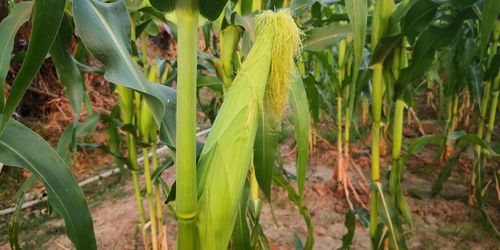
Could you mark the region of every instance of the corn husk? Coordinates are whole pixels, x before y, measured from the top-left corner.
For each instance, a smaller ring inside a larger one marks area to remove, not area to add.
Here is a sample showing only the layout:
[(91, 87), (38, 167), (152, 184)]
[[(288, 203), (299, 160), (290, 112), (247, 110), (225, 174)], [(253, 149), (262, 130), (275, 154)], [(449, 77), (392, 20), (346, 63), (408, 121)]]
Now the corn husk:
[[(300, 52), (300, 32), (293, 20), (289, 11), (280, 11), (276, 13), (267, 11), (260, 14), (256, 19), (256, 39), (248, 56), (242, 65), (226, 97), (202, 152), (198, 163), (200, 171), (198, 178), (199, 213), (197, 217), (197, 224), (199, 232), (200, 249), (227, 249), (233, 228), (246, 177), (252, 157), (252, 153), (259, 117), (265, 110), (269, 110), (273, 115), (266, 116), (278, 121), (282, 115), (289, 90), (294, 68), (294, 56)], [(265, 95), (269, 95), (269, 101), (264, 102)], [(271, 106), (264, 108), (265, 104)]]
[[(153, 141), (157, 138), (151, 138), (153, 134), (157, 129), (153, 114), (146, 101), (143, 97), (141, 100), (140, 110), (139, 130), (142, 140), (146, 143), (152, 140)], [(157, 73), (158, 71), (156, 62), (153, 62), (147, 73), (147, 79), (152, 82), (156, 82), (158, 79)]]

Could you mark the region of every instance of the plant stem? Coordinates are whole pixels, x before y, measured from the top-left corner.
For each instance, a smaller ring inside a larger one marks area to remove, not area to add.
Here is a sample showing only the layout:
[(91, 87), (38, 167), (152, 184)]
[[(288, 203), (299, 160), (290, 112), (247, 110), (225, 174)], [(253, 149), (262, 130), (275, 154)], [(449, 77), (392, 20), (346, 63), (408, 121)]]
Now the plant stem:
[(199, 13), (197, 0), (187, 0), (183, 1), (176, 1), (176, 13), (178, 21), (178, 67), (177, 90), (177, 117), (176, 124), (177, 128), (176, 135), (176, 160), (175, 160), (177, 172), (176, 207), (176, 215), (178, 219), (178, 225), (177, 248), (183, 250), (188, 250), (197, 249), (197, 236), (196, 219), (198, 207), (197, 196), (196, 153), (196, 88), (198, 32), (197, 34), (198, 17)]
[[(483, 98), (481, 102), (480, 110), (480, 114), (479, 118), (478, 127), (476, 135), (481, 139), (483, 138), (483, 134), (486, 117), (488, 105), (490, 94), (491, 83), (489, 82), (485, 82)], [(470, 186), (469, 204), (472, 205), (476, 202), (474, 197), (476, 186), (475, 188), (476, 176), (476, 171), (472, 171), (471, 175)], [(477, 144), (475, 148), (478, 159), (480, 158), (481, 151), (481, 147)], [(478, 160), (475, 164), (476, 169), (478, 166), (479, 162)]]
[(491, 136), (494, 130), (496, 115), (500, 90), (499, 91), (500, 85), (500, 75), (499, 73), (495, 79), (494, 90), (492, 94), (492, 98), (490, 108), (489, 120), (487, 130), (486, 136), (485, 138), (487, 142), (491, 142)]
[(338, 183), (342, 183), (343, 181), (344, 166), (343, 162), (342, 143), (342, 97), (340, 92), (337, 98), (337, 153), (337, 179)]
[[(374, 75), (373, 73), (372, 92), (372, 115), (373, 119), (372, 128), (372, 149), (371, 154), (372, 158), (371, 165), (371, 177), (372, 183), (379, 182), (380, 176), (380, 131), (381, 115), (383, 92), (383, 76), (382, 74), (383, 68), (382, 64), (377, 64), (373, 66)], [(373, 188), (371, 192), (370, 225), (370, 235), (372, 238), (375, 237), (378, 223), (378, 207), (377, 200), (378, 202), (377, 191)]]
[[(163, 203), (161, 199), (161, 189), (159, 186), (158, 182), (155, 182), (153, 188), (154, 186), (154, 195), (155, 195), (157, 214), (156, 212), (158, 224), (159, 229), (163, 224), (163, 210), (162, 212)], [(158, 167), (158, 161), (157, 148), (156, 143), (152, 143), (151, 149), (152, 153), (152, 168), (154, 172)]]
[[(146, 219), (142, 202), (142, 198), (140, 192), (140, 188), (138, 174), (137, 154), (135, 136), (127, 131), (126, 136), (126, 143), (129, 155), (129, 159), (131, 163), (133, 168), (131, 172), (132, 176), (133, 183), (136, 202), (139, 215), (141, 223), (141, 228), (145, 225)], [(133, 91), (125, 87), (117, 86), (116, 90), (118, 94), (119, 100), (119, 104), (121, 112), (121, 118), (124, 124), (130, 124), (134, 121), (133, 116)]]
[(147, 43), (148, 36), (146, 32), (143, 32), (141, 35), (141, 49), (143, 62), (143, 66), (145, 71), (147, 70), (148, 62), (148, 52)]
[(362, 100), (362, 108), (361, 123), (364, 127), (367, 126), (368, 126), (369, 106), (369, 102), (367, 97), (363, 95)]
[(144, 172), (144, 176), (146, 188), (146, 197), (148, 202), (148, 206), (150, 215), (150, 222), (151, 226), (152, 242), (153, 250), (158, 250), (158, 240), (157, 221), (154, 201), (153, 196), (150, 165), (149, 163), (148, 150), (146, 147), (143, 147), (142, 152), (143, 156)]
[[(143, 204), (142, 202), (141, 189), (139, 182), (139, 176), (138, 172), (139, 170), (137, 152), (137, 145), (135, 135), (129, 132), (126, 132), (126, 142), (129, 155), (129, 159), (131, 164), (133, 168), (131, 172), (133, 184), (135, 200), (136, 200), (137, 208), (140, 219), (140, 230), (142, 230), (146, 223), (146, 217)], [(124, 124), (135, 124), (134, 113), (134, 92), (126, 87), (120, 86), (116, 87), (118, 94), (122, 120)], [(130, 18), (131, 26), (131, 40), (134, 44), (136, 41), (135, 17), (132, 14)], [(144, 239), (144, 245), (147, 247), (149, 243), (147, 235)], [(134, 60), (136, 61), (139, 59), (134, 56)]]
[(458, 125), (458, 112), (459, 96), (457, 95), (455, 95), (453, 100), (452, 115), (452, 122), (451, 131), (455, 131)]
[(250, 170), (250, 195), (251, 199), (254, 204), (255, 207), (257, 207), (257, 204), (259, 200), (259, 187), (255, 172), (255, 168), (252, 159), (252, 166)]
[[(137, 206), (138, 212), (140, 219), (141, 231), (146, 223), (146, 218), (142, 201), (140, 184), (139, 183), (138, 171), (139, 167), (137, 163), (137, 158), (136, 141), (134, 135), (127, 133), (127, 138), (126, 138), (129, 155), (129, 159), (134, 169), (131, 171), (133, 183), (134, 192)], [(144, 243), (147, 244), (147, 242)]]
[(394, 118), (393, 125), (393, 133), (392, 156), (390, 189), (392, 194), (395, 195), (397, 190), (399, 187), (401, 167), (399, 161), (401, 156), (402, 140), (403, 127), (404, 107), (404, 100), (398, 99), (395, 104)]
[[(380, 128), (383, 97), (383, 63), (379, 63), (372, 66), (373, 71), (372, 92), (372, 115), (373, 119), (372, 124), (372, 148), (371, 155), (372, 159), (371, 164), (371, 176), (372, 184), (379, 182), (380, 176)], [(373, 15), (373, 20), (371, 38), (371, 46), (373, 52), (381, 38), (385, 35), (387, 27), (387, 23), (394, 7), (394, 0), (377, 0), (375, 4), (375, 9)], [(375, 237), (378, 224), (378, 195), (376, 189), (372, 189), (370, 197), (370, 235), (373, 240)]]

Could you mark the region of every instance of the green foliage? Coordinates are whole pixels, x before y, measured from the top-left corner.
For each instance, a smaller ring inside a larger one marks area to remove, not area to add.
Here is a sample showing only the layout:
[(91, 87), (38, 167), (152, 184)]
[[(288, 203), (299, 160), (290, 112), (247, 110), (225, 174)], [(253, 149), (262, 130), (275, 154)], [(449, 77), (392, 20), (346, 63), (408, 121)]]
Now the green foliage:
[(38, 72), (58, 32), (60, 24), (64, 14), (64, 10), (65, 2), (58, 0), (37, 0), (35, 3), (35, 14), (32, 26), (32, 36), (21, 68), (17, 75), (2, 112), (3, 115), (0, 121), (0, 135), (4, 131), (8, 122), (29, 86)]
[(10, 63), (12, 50), (14, 46), (14, 39), (18, 29), (26, 22), (28, 21), (31, 15), (33, 4), (32, 2), (24, 2), (17, 5), (12, 11), (10, 15), (3, 20), (0, 24), (0, 35), (4, 38), (0, 40), (0, 109), (4, 109), (5, 101), (4, 103), (5, 83), (5, 79), (7, 75)]
[(51, 205), (64, 219), (68, 236), (77, 249), (96, 249), (96, 243), (93, 228), (93, 222), (83, 194), (70, 170), (62, 158), (39, 136), (28, 128), (16, 121), (11, 120), (0, 138), (0, 163), (24, 168), (34, 174), (38, 179), (42, 181), (47, 191), (49, 201)]

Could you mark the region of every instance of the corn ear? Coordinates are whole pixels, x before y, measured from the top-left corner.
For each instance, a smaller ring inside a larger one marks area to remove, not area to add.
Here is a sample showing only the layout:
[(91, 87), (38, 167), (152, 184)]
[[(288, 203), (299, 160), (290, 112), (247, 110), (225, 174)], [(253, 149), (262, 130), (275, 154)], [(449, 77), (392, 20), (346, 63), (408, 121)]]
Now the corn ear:
[(118, 95), (120, 111), (122, 119), (125, 124), (129, 124), (132, 123), (133, 115), (133, 94), (132, 90), (126, 87), (121, 86), (117, 86), (116, 89)]
[(222, 65), (224, 73), (223, 75), (224, 85), (225, 89), (229, 89), (232, 82), (234, 69), (233, 68), (233, 56), (235, 53), (238, 43), (240, 39), (241, 32), (241, 28), (235, 25), (231, 25), (227, 27), (222, 31), (221, 40), (221, 49)]
[[(245, 180), (253, 154), (253, 148), (259, 117), (264, 110), (264, 99), (266, 88), (277, 93), (269, 93), (271, 97), (284, 100), (269, 100), (270, 105), (284, 105), (287, 96), (294, 67), (294, 57), (300, 52), (300, 32), (293, 20), (289, 11), (280, 11), (276, 13), (267, 11), (260, 14), (256, 19), (256, 39), (251, 51), (240, 69), (227, 95), (200, 156), (198, 182), (199, 211), (197, 222), (201, 249), (226, 249), (230, 240)], [(276, 113), (285, 108), (271, 108), (275, 118), (283, 115)]]
[[(142, 98), (140, 108), (141, 109), (140, 114), (141, 115), (139, 123), (139, 129), (143, 142), (150, 142), (152, 131), (157, 129), (153, 114), (144, 98)], [(156, 82), (158, 77), (157, 76), (157, 66), (154, 61), (148, 71), (147, 79), (152, 82)]]

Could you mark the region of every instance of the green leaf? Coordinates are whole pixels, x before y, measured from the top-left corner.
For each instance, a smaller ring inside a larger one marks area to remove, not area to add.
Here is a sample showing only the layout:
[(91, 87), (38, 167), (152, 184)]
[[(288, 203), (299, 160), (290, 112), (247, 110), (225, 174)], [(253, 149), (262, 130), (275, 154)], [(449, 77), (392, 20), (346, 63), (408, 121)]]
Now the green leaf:
[(343, 25), (335, 23), (333, 23), (322, 27), (314, 28), (306, 33), (306, 41), (304, 44), (304, 50), (315, 51), (323, 51), (330, 48), (340, 40), (349, 36), (352, 36), (352, 31), (351, 27), (347, 25)]
[(371, 65), (382, 62), (387, 58), (397, 44), (398, 45), (404, 36), (417, 32), (422, 27), (426, 27), (430, 24), (434, 17), (437, 9), (439, 5), (429, 0), (421, 0), (419, 1), (411, 1), (404, 5), (400, 5), (392, 15), (389, 20), (389, 28), (390, 32), (388, 36), (383, 37), (379, 42), (374, 52), (370, 63)]
[(66, 94), (70, 102), (71, 107), (75, 113), (75, 117), (79, 117), (82, 110), (82, 105), (84, 97), (84, 86), (82, 76), (70, 53), (73, 31), (73, 29), (70, 22), (67, 17), (64, 17), (58, 33), (50, 50), (51, 56), (56, 68), (57, 74), (62, 86), (64, 87)]
[(151, 179), (153, 183), (157, 183), (161, 178), (161, 174), (162, 175), (164, 171), (168, 169), (174, 165), (174, 161), (173, 161), (172, 157), (168, 157), (163, 164), (162, 164), (156, 169), (154, 171), (151, 175)]
[(163, 12), (170, 12), (175, 10), (175, 8), (176, 0), (149, 0), (150, 4), (156, 9)]
[(355, 214), (353, 210), (349, 210), (345, 215), (345, 219), (344, 224), (347, 229), (347, 233), (342, 237), (342, 246), (338, 249), (351, 249), (352, 241), (354, 236), (356, 225), (356, 219)]
[(64, 14), (65, 1), (57, 0), (35, 0), (35, 15), (32, 26), (32, 35), (24, 61), (18, 74), (12, 85), (12, 88), (2, 113), (3, 117), (0, 123), (0, 134), (2, 134), (9, 120), (28, 88), (41, 66), (58, 32), (61, 21)]
[(94, 132), (97, 127), (99, 120), (100, 116), (99, 113), (93, 112), (87, 117), (87, 118), (84, 122), (80, 123), (79, 124), (76, 130), (76, 135), (77, 137), (81, 137), (90, 135)]
[(457, 164), (459, 159), (462, 152), (458, 153), (460, 154), (455, 154), (441, 169), (437, 177), (434, 181), (432, 185), (431, 193), (431, 197), (434, 197), (441, 192), (444, 183), (449, 177), (453, 168)]
[(481, 139), (477, 134), (469, 133), (464, 132), (466, 131), (455, 131), (457, 132), (450, 133), (448, 136), (449, 139), (456, 140), (464, 141), (474, 146), (478, 146), (482, 148), (487, 151), (490, 155), (490, 156), (497, 157), (499, 156), (499, 153), (494, 151), (494, 150), (491, 146), (485, 139)]
[(235, 225), (233, 229), (232, 236), (232, 240), (231, 249), (238, 250), (248, 250), (252, 249), (250, 243), (250, 233), (248, 224), (246, 218), (246, 210), (249, 199), (249, 186), (247, 181), (245, 185), (237, 214)]
[(155, 18), (165, 23), (167, 23), (168, 22), (164, 14), (158, 11), (151, 7), (143, 7), (143, 8), (136, 10), (138, 11)]
[(125, 3), (127, 7), (131, 12), (133, 11), (137, 11), (143, 4), (144, 0), (124, 0)]
[(70, 155), (70, 150), (76, 153), (77, 142), (76, 138), (86, 136), (92, 134), (95, 130), (98, 124), (99, 118), (100, 117), (98, 113), (93, 112), (88, 116), (86, 121), (80, 123), (76, 120), (67, 127), (61, 136), (58, 143), (56, 150), (61, 157), (65, 160), (68, 165), (71, 165), (72, 163)]
[(134, 62), (130, 55), (130, 21), (127, 9), (122, 1), (110, 3), (105, 3), (95, 0), (73, 0), (73, 12), (76, 26), (83, 42), (87, 48), (97, 59), (103, 63), (106, 71), (104, 78), (113, 83), (133, 89), (141, 93), (144, 97), (153, 113), (156, 122), (161, 125), (161, 132), (163, 141), (170, 147), (175, 146), (175, 115), (176, 97), (175, 90), (160, 84), (154, 84), (146, 79), (139, 68)]
[(0, 162), (5, 164), (24, 168), (34, 174), (38, 179), (42, 181), (47, 191), (49, 202), (53, 207), (64, 219), (68, 236), (77, 249), (85, 250), (92, 249), (96, 249), (96, 243), (93, 228), (93, 223), (84, 195), (63, 159), (37, 134), (17, 121), (11, 120), (6, 127), (4, 132), (0, 138)]
[(353, 35), (354, 53), (353, 82), (356, 82), (357, 77), (360, 67), (362, 60), (366, 37), (367, 18), (368, 14), (367, 5), (367, 0), (345, 0), (346, 10), (348, 14)]
[(294, 16), (302, 17), (310, 8), (316, 1), (314, 0), (292, 0), (290, 7), (290, 10), (293, 12)]
[(213, 76), (202, 75), (198, 75), (197, 80), (197, 87), (199, 88), (203, 87), (207, 87), (211, 89), (220, 93), (222, 93), (222, 88), (223, 84), (222, 80), (217, 77)]
[[(216, 20), (222, 12), (228, 1), (229, 0), (198, 0), (199, 10), (200, 14), (209, 20), (212, 21)], [(170, 12), (176, 10), (176, 0), (149, 0), (152, 6), (156, 9), (163, 12)], [(177, 0), (180, 1), (193, 1), (191, 0)]]
[(199, 0), (199, 8), (200, 14), (207, 18), (208, 20), (213, 21), (217, 19), (220, 15), (226, 5), (228, 1), (229, 0)]
[(303, 80), (307, 95), (307, 100), (309, 101), (310, 107), (310, 111), (314, 124), (315, 128), (317, 126), (319, 122), (320, 102), (320, 96), (318, 88), (317, 88), (315, 79), (311, 75), (307, 75)]
[(3, 110), (4, 104), (5, 82), (8, 71), (10, 64), (11, 59), (11, 55), (14, 45), (14, 41), (17, 31), (21, 26), (23, 24), (28, 21), (32, 12), (33, 2), (21, 2), (14, 7), (9, 16), (6, 17), (0, 24), (0, 37), (3, 37), (0, 40), (0, 110)]
[(480, 35), (481, 39), (480, 44), (480, 55), (482, 56), (487, 46), (490, 37), (495, 25), (497, 18), (500, 13), (500, 1), (496, 0), (483, 0), (483, 8), (481, 20)]
[(254, 145), (254, 161), (255, 172), (258, 183), (266, 197), (270, 202), (271, 198), (271, 187), (277, 152), (278, 144), (278, 135), (274, 130), (273, 132), (272, 125), (263, 117), (259, 117), (259, 124)]
[(74, 121), (76, 122), (71, 123), (64, 131), (60, 137), (56, 148), (56, 152), (63, 158), (68, 166), (71, 166), (72, 162), (71, 160), (70, 149), (74, 149), (76, 145), (76, 134), (75, 132), (78, 125), (78, 121)]
[(301, 77), (297, 76), (292, 89), (290, 99), (292, 109), (294, 114), (295, 132), (295, 138), (297, 142), (297, 154), (296, 158), (297, 180), (299, 195), (302, 197), (304, 189), (307, 172), (309, 153), (310, 124), (310, 117), (308, 101), (306, 91)]
[(367, 17), (368, 15), (367, 4), (367, 0), (345, 0), (346, 10), (348, 14), (350, 21), (351, 28), (353, 32), (354, 57), (353, 72), (350, 91), (349, 95), (347, 119), (352, 122), (352, 118), (354, 110), (354, 106), (356, 97), (357, 81), (361, 64), (363, 59), (363, 53), (366, 40)]
[(19, 243), (19, 234), (22, 218), (23, 218), (22, 213), (23, 209), (22, 207), (24, 203), (25, 197), (26, 192), (32, 187), (37, 179), (36, 179), (35, 175), (31, 175), (25, 180), (17, 192), (16, 197), (16, 208), (9, 222), (9, 241), (11, 249), (18, 250), (22, 249)]
[(304, 250), (303, 242), (302, 241), (297, 233), (294, 234), (294, 239), (293, 243), (294, 243), (295, 250)]
[(435, 26), (431, 26), (420, 36), (415, 45), (412, 60), (412, 64), (408, 67), (402, 70), (400, 76), (395, 84), (395, 90), (394, 97), (395, 99), (400, 98), (407, 86), (422, 76), (432, 63), (434, 56), (435, 50), (448, 45), (456, 35), (461, 25), (461, 21), (457, 21), (445, 28), (439, 28)]
[(442, 142), (445, 138), (445, 136), (441, 135), (424, 135), (415, 140), (409, 145), (408, 150), (408, 155), (412, 155), (417, 153), (423, 149), (425, 145), (429, 144), (430, 143), (435, 143)]

